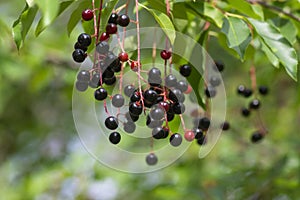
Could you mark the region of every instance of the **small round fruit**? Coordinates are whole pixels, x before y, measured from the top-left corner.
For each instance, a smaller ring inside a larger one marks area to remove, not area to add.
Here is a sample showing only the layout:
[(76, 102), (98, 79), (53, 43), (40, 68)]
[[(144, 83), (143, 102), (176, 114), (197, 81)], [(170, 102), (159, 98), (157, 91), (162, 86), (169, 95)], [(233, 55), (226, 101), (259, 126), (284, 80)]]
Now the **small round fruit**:
[(85, 60), (86, 56), (86, 53), (81, 49), (75, 49), (72, 54), (73, 60), (76, 62), (81, 63)]
[(116, 78), (114, 75), (112, 78), (104, 78), (104, 83), (109, 86), (114, 85), (115, 84), (117, 79)]
[(107, 98), (107, 94), (108, 96), (106, 89), (102, 88), (98, 88), (100, 89), (95, 90), (94, 95), (96, 100), (101, 101)]
[(156, 107), (152, 109), (151, 110), (149, 114), (150, 116), (153, 120), (162, 120), (164, 117), (164, 113), (165, 115), (164, 109), (160, 107)]
[(244, 90), (244, 94), (243, 92), (244, 97), (248, 98), (249, 97), (251, 96), (253, 92), (251, 91), (253, 90), (247, 88)]
[(137, 61), (132, 61), (130, 64), (131, 70), (135, 72), (139, 71), (138, 70), (139, 65)]
[(110, 117), (107, 117), (105, 121), (105, 125), (108, 129), (113, 130), (117, 129), (118, 127), (118, 119), (113, 116), (108, 116)]
[(130, 98), (130, 102), (136, 102), (140, 100), (141, 98), (140, 94), (138, 93), (140, 92), (135, 91), (137, 92), (134, 92)]
[(152, 118), (148, 115), (147, 114), (146, 123), (146, 124), (148, 127), (153, 129), (153, 128), (162, 126), (163, 122), (163, 120), (156, 120), (150, 119)]
[(176, 88), (178, 89), (182, 92), (186, 92), (188, 89), (188, 83), (186, 81), (182, 80), (181, 80), (177, 82)]
[(216, 96), (217, 92), (215, 88), (211, 86), (208, 86), (205, 90), (205, 94), (207, 97), (208, 98), (212, 98)]
[(104, 32), (103, 32), (100, 37), (100, 42), (105, 41), (107, 41), (110, 37), (108, 33)]
[(226, 121), (222, 123), (220, 127), (222, 130), (226, 131), (230, 129), (230, 125), (229, 122)]
[(251, 135), (251, 139), (252, 143), (256, 143), (260, 141), (264, 138), (264, 136), (261, 132), (257, 131), (258, 132), (255, 132)]
[(166, 101), (162, 101), (158, 103), (159, 106), (165, 110), (165, 112), (168, 112), (169, 111), (169, 107), (170, 107), (169, 103), (165, 102)]
[(130, 121), (129, 121), (125, 123), (124, 124), (124, 128), (123, 126), (124, 131), (128, 133), (132, 133), (136, 130), (136, 126), (134, 122)]
[(125, 115), (125, 116), (128, 122), (129, 121), (136, 122), (139, 118), (139, 116), (137, 115), (135, 115), (129, 112), (128, 111)]
[(248, 117), (251, 113), (249, 109), (245, 108), (243, 108), (242, 107), (241, 112), (244, 117)]
[(109, 51), (109, 46), (108, 42), (104, 41), (101, 41), (101, 42), (97, 44), (96, 49), (96, 51), (100, 54), (104, 55), (108, 53)]
[(165, 60), (166, 60), (170, 59), (171, 55), (171, 52), (166, 50), (162, 50), (160, 54), (161, 58)]
[(217, 71), (222, 72), (224, 69), (224, 63), (220, 61), (215, 61), (215, 65), (216, 67), (212, 68), (216, 70), (214, 71)]
[(255, 109), (253, 110), (259, 109), (260, 105), (260, 101), (257, 99), (255, 99), (251, 101), (249, 105), (250, 110), (251, 109)]
[(152, 131), (152, 136), (156, 139), (162, 139), (164, 136), (165, 135), (164, 130), (162, 127), (155, 127)]
[(197, 144), (201, 146), (206, 144), (207, 142), (207, 137), (203, 136), (202, 138), (198, 139), (197, 140)]
[(209, 126), (210, 128), (210, 119), (206, 118), (208, 117), (204, 117), (200, 119), (198, 124), (198, 128), (199, 128), (205, 131), (208, 130)]
[(82, 14), (82, 19), (86, 21), (89, 21), (93, 19), (93, 11), (91, 9), (87, 9), (83, 11)]
[(96, 74), (93, 74), (92, 78), (89, 82), (89, 86), (92, 88), (98, 88), (100, 85), (100, 74), (98, 73), (94, 73)]
[(75, 86), (78, 91), (83, 92), (87, 90), (88, 86), (88, 82), (82, 81), (76, 81), (76, 82)]
[(132, 85), (129, 85), (125, 86), (124, 90), (124, 94), (128, 97), (131, 97), (134, 92), (135, 92), (136, 88)]
[(136, 115), (140, 115), (143, 111), (142, 105), (137, 103), (138, 102), (133, 102), (135, 103), (131, 103), (129, 106), (129, 110), (132, 114)]
[(177, 84), (177, 79), (175, 75), (171, 74), (169, 74), (165, 79), (165, 86), (170, 88), (171, 87), (175, 87)]
[(264, 86), (260, 86), (259, 89), (259, 93), (262, 95), (267, 95), (269, 91), (268, 88), (269, 87)]
[(157, 93), (155, 90), (149, 89), (145, 91), (143, 95), (146, 100), (152, 103), (156, 101), (157, 99), (158, 94)]
[(122, 62), (124, 62), (128, 61), (128, 54), (125, 52), (121, 52), (118, 57), (120, 58), (118, 59)]
[(78, 43), (85, 47), (88, 47), (91, 43), (92, 40), (90, 35), (86, 33), (81, 33), (78, 37), (77, 42), (78, 40)]
[(174, 89), (170, 91), (169, 92), (168, 96), (169, 100), (170, 100), (174, 102), (184, 102), (185, 98), (184, 94), (178, 89)]
[(123, 14), (119, 16), (117, 20), (117, 22), (120, 26), (125, 27), (127, 27), (128, 26), (130, 22), (130, 18), (127, 16), (129, 15)]
[(241, 95), (244, 95), (244, 92), (246, 88), (244, 85), (239, 85), (237, 89), (237, 93)]
[(121, 139), (121, 135), (117, 132), (112, 132), (109, 136), (109, 141), (113, 144), (118, 144), (119, 143)]
[(154, 67), (149, 70), (148, 75), (149, 79), (153, 80), (154, 81), (160, 79), (161, 79), (161, 71), (157, 68)]
[(182, 137), (179, 133), (175, 133), (171, 135), (170, 140), (170, 144), (175, 147), (179, 146), (182, 142)]
[(175, 116), (175, 113), (171, 112), (167, 112), (167, 121), (169, 122), (173, 120)]
[(211, 85), (211, 86), (216, 87), (220, 85), (221, 84), (221, 80), (217, 77), (216, 76), (212, 76), (209, 81)]
[(88, 48), (84, 46), (77, 42), (76, 42), (74, 46), (74, 49), (80, 49), (84, 51), (85, 52), (86, 52)]
[(117, 33), (117, 29), (118, 31), (117, 26), (117, 25), (113, 23), (109, 23), (108, 25), (107, 23), (106, 29), (106, 33), (110, 34), (114, 34)]
[(198, 139), (196, 140), (203, 138), (204, 134), (202, 130), (198, 128), (194, 128), (193, 131), (195, 135), (195, 139)]
[(110, 23), (117, 24), (118, 14), (116, 13), (112, 13), (110, 16), (109, 21), (108, 19), (108, 23)]
[(78, 81), (87, 82), (90, 80), (90, 75), (89, 71), (85, 70), (82, 70), (78, 73), (77, 78)]
[(195, 133), (193, 131), (189, 130), (185, 132), (184, 137), (186, 141), (190, 142), (194, 140), (195, 138)]
[(124, 97), (120, 94), (117, 94), (113, 96), (112, 101), (112, 105), (115, 107), (119, 108), (123, 106), (125, 101)]
[(158, 162), (158, 158), (157, 157), (154, 153), (151, 153), (147, 155), (146, 158), (146, 163), (149, 165), (154, 165)]
[(179, 67), (181, 68), (179, 69), (180, 73), (182, 76), (186, 77), (190, 76), (190, 75), (192, 71), (192, 69), (190, 65), (186, 64)]
[(172, 109), (175, 114), (183, 114), (185, 111), (185, 105), (183, 103), (179, 102), (175, 103), (172, 107)]

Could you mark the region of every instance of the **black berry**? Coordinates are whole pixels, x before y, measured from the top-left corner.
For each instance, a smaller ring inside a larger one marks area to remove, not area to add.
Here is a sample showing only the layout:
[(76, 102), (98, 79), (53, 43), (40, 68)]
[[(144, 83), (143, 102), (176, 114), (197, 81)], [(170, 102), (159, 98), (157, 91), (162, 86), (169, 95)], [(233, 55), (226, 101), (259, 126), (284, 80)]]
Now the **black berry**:
[(190, 76), (192, 69), (190, 65), (185, 64), (185, 65), (180, 66), (180, 69), (179, 70), (181, 75), (185, 77), (186, 77)]
[(132, 85), (129, 85), (125, 86), (124, 90), (124, 94), (128, 97), (131, 97), (134, 92), (135, 92), (136, 88)]
[(220, 127), (221, 129), (225, 131), (230, 129), (230, 125), (229, 122), (226, 121), (222, 123)]
[(251, 101), (249, 105), (249, 108), (252, 109), (259, 109), (260, 105), (260, 101), (257, 99), (255, 99)]
[(104, 41), (101, 41), (101, 42), (97, 44), (96, 49), (96, 50), (99, 54), (103, 54), (103, 55), (108, 53), (109, 49), (109, 45), (108, 42)]
[(178, 81), (178, 82), (176, 86), (176, 88), (180, 90), (182, 92), (186, 92), (188, 89), (188, 83), (186, 81), (182, 80)]
[(124, 123), (124, 127), (123, 128), (125, 132), (129, 133), (133, 133), (135, 131), (136, 127), (135, 123), (131, 121), (127, 121), (129, 122)]
[(88, 47), (91, 43), (91, 36), (89, 34), (85, 33), (81, 33), (78, 37), (78, 43), (85, 47)]
[(87, 90), (88, 86), (88, 82), (78, 81), (77, 80), (75, 86), (78, 91), (83, 92)]
[(165, 86), (168, 87), (175, 87), (177, 84), (177, 79), (175, 75), (171, 74), (169, 74), (165, 79)]
[(175, 147), (179, 146), (182, 142), (182, 137), (179, 133), (175, 133), (171, 135), (170, 140), (170, 144)]
[(113, 96), (112, 101), (112, 105), (115, 107), (119, 108), (123, 106), (125, 101), (124, 97), (120, 94), (117, 94)]
[(198, 124), (198, 128), (199, 128), (205, 131), (208, 130), (208, 129), (210, 125), (210, 119), (206, 118), (208, 117), (204, 117), (200, 119)]
[(113, 144), (118, 144), (119, 143), (121, 139), (121, 135), (117, 132), (112, 132), (109, 136), (109, 141)]
[(212, 76), (209, 81), (211, 85), (211, 86), (216, 87), (220, 85), (221, 84), (221, 80), (217, 77), (216, 76)]
[(153, 153), (151, 153), (147, 155), (146, 158), (146, 163), (149, 165), (155, 165), (156, 164), (158, 160), (157, 156)]
[(185, 111), (185, 105), (184, 104), (180, 102), (176, 102), (172, 107), (173, 112), (176, 114), (183, 114)]
[(269, 91), (268, 88), (269, 87), (264, 86), (260, 86), (259, 89), (259, 93), (262, 95), (267, 95)]
[(117, 24), (118, 14), (116, 13), (112, 13), (110, 16), (109, 21), (108, 19), (108, 23), (110, 23)]
[(256, 143), (260, 141), (264, 138), (264, 135), (260, 132), (258, 131), (256, 132), (251, 135), (251, 139), (252, 143)]
[(150, 102), (155, 102), (157, 99), (157, 92), (155, 90), (149, 89), (145, 91), (143, 95), (146, 100)]
[(141, 114), (143, 110), (142, 105), (137, 103), (138, 102), (133, 102), (135, 103), (131, 103), (129, 107), (129, 111), (133, 114), (136, 115), (140, 115)]
[(124, 27), (128, 26), (130, 22), (130, 18), (127, 16), (129, 15), (123, 14), (119, 16), (117, 20), (117, 22), (120, 26)]
[(248, 117), (251, 113), (249, 109), (245, 108), (243, 108), (242, 107), (241, 112), (244, 117)]
[(86, 52), (88, 48), (87, 47), (80, 44), (81, 43), (76, 42), (74, 46), (74, 49), (80, 49), (84, 51), (85, 52)]
[(161, 139), (165, 136), (164, 129), (161, 127), (155, 127), (152, 131), (152, 136), (156, 139)]
[(76, 62), (81, 63), (85, 60), (86, 56), (86, 53), (81, 49), (75, 49), (72, 54), (73, 60)]
[(118, 128), (118, 122), (117, 118), (116, 118), (113, 116), (108, 116), (110, 117), (106, 118), (105, 123), (105, 125), (108, 129), (113, 130), (114, 130)]
[(214, 67), (215, 71), (217, 71), (222, 72), (224, 69), (224, 63), (220, 61), (215, 61), (215, 66), (217, 67)]
[(205, 90), (205, 94), (208, 98), (212, 98), (216, 96), (217, 92), (215, 88), (211, 86), (208, 86)]
[(90, 75), (89, 71), (85, 70), (82, 70), (78, 73), (77, 78), (78, 81), (87, 82), (90, 80)]
[(107, 95), (107, 91), (103, 88), (98, 88), (100, 89), (95, 90), (94, 95), (96, 100), (101, 101), (105, 99), (106, 99)]

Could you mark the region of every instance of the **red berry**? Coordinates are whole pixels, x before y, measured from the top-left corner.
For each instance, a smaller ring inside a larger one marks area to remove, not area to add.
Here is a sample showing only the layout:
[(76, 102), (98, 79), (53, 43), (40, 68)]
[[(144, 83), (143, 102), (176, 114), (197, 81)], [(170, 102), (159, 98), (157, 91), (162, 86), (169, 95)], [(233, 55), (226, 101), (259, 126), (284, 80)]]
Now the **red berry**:
[(188, 84), (188, 89), (183, 93), (188, 94), (190, 94), (192, 91), (193, 90), (191, 86), (189, 85)]
[(141, 67), (139, 66), (137, 61), (132, 61), (131, 64), (131, 69), (136, 72), (138, 71), (138, 67)]
[(170, 59), (171, 55), (171, 52), (166, 50), (162, 50), (160, 54), (162, 59), (166, 60)]
[(109, 23), (106, 27), (106, 33), (109, 34), (115, 34), (117, 31), (117, 25), (112, 23)]
[(83, 11), (82, 14), (82, 19), (86, 21), (88, 21), (92, 19), (93, 19), (93, 11), (91, 9), (87, 9)]
[(159, 102), (159, 107), (160, 105), (163, 109), (164, 107), (164, 109), (167, 113), (169, 110), (169, 104), (167, 102), (163, 101)]
[(125, 52), (121, 52), (123, 53), (120, 53), (118, 57), (120, 58), (118, 59), (122, 62), (124, 62), (128, 61), (128, 54)]
[(108, 33), (105, 32), (101, 34), (100, 39), (101, 43), (103, 41), (107, 41), (110, 37)]
[(190, 142), (194, 140), (195, 139), (195, 135), (193, 131), (189, 130), (185, 132), (184, 137), (188, 142)]

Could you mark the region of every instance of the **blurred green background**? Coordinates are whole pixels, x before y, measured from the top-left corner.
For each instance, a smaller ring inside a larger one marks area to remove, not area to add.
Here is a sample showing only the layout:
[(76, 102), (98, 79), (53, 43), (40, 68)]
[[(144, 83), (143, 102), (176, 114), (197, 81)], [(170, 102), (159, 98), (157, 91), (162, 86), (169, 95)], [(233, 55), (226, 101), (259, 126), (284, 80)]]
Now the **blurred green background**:
[[(12, 39), (10, 27), (23, 8), (24, 1), (9, 1), (0, 2), (0, 142), (0, 199), (6, 200), (33, 199), (43, 200), (62, 199), (97, 199), (101, 200), (120, 199), (231, 199), (274, 199), (279, 200), (300, 199), (300, 91), (299, 84), (291, 80), (282, 69), (276, 69), (271, 66), (263, 53), (242, 63), (227, 53), (219, 44), (218, 40), (212, 37), (209, 43), (209, 53), (214, 59), (223, 60), (226, 65), (223, 77), (226, 86), (228, 106), (227, 120), (231, 123), (231, 130), (224, 132), (212, 152), (203, 159), (198, 159), (198, 145), (193, 145), (175, 164), (156, 172), (138, 175), (122, 173), (106, 167), (95, 161), (83, 148), (78, 138), (74, 125), (72, 114), (72, 92), (78, 66), (72, 62), (71, 54), (76, 37), (82, 30), (80, 26), (68, 37), (65, 28), (67, 14), (60, 16), (59, 20), (37, 38), (29, 34), (24, 48), (18, 53)], [(254, 60), (256, 64), (258, 84), (269, 86), (270, 94), (262, 99), (262, 117), (270, 132), (261, 144), (251, 144), (249, 137), (254, 130), (253, 119), (246, 119), (239, 116), (240, 108), (246, 101), (236, 95), (237, 84), (250, 84), (248, 70)], [(297, 48), (299, 53), (299, 41)]]

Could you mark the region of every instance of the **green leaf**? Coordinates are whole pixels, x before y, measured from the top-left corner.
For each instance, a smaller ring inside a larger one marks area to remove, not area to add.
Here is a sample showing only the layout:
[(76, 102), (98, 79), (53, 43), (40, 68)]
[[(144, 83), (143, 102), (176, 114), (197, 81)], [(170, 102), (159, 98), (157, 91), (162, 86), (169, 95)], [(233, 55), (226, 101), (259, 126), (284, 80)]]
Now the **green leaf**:
[(23, 44), (27, 34), (30, 29), (37, 12), (37, 10), (38, 10), (36, 6), (30, 7), (29, 7), (27, 3), (26, 5), (19, 17), (13, 24), (12, 31), (13, 37), (18, 50), (22, 47)]
[(174, 45), (175, 38), (176, 36), (175, 29), (172, 22), (169, 17), (165, 14), (156, 10), (150, 9), (145, 6), (141, 4), (138, 4), (142, 7), (151, 13), (157, 22), (166, 34), (168, 37), (172, 45), (173, 43)]
[(280, 18), (276, 18), (267, 21), (270, 23), (277, 28), (278, 28), (281, 33), (291, 44), (295, 44), (295, 43), (297, 40), (297, 29), (295, 25), (291, 22), (291, 20)]
[(152, 9), (157, 10), (163, 13), (167, 14), (166, 11), (166, 6), (165, 1), (159, 0), (150, 0), (152, 1), (147, 1), (147, 2), (150, 6)]
[(274, 54), (268, 47), (266, 43), (261, 39), (260, 38), (261, 44), (261, 49), (265, 54), (274, 67), (278, 68), (279, 66), (279, 61), (278, 59)]
[(226, 35), (228, 47), (234, 49), (239, 55), (242, 60), (244, 58), (244, 54), (251, 40), (250, 30), (249, 29), (247, 24), (241, 19), (233, 17), (224, 17), (224, 22), (221, 31)]
[(244, 14), (255, 19), (259, 19), (263, 20), (264, 18), (263, 12), (261, 8), (262, 7), (256, 7), (256, 5), (252, 5), (246, 1), (242, 0), (227, 0), (230, 6), (231, 7), (236, 10), (243, 14)]
[(287, 39), (275, 28), (268, 23), (266, 22), (262, 22), (254, 19), (248, 18), (249, 22), (252, 24), (256, 31), (258, 35), (264, 42), (271, 52), (278, 58), (280, 63), (284, 66), (289, 76), (291, 76), (296, 82), (297, 80), (297, 69), (298, 61), (297, 54), (295, 50)]
[(55, 18), (56, 18), (59, 11), (59, 5), (60, 7), (59, 0), (35, 0), (36, 5), (37, 4), (43, 15), (42, 18), (42, 20), (38, 25), (35, 33), (37, 37), (42, 31), (43, 30), (52, 23)]
[(74, 29), (76, 25), (77, 25), (81, 18), (81, 16), (82, 10), (83, 10), (89, 7), (90, 5), (90, 1), (88, 1), (84, 0), (86, 1), (81, 1), (78, 5), (76, 9), (74, 9), (74, 10), (70, 16), (67, 26), (68, 37), (69, 35), (70, 37), (70, 35)]
[(100, 26), (100, 31), (104, 32), (107, 23), (110, 16), (110, 15), (115, 7), (119, 1), (120, 0), (110, 0), (108, 1), (107, 1), (104, 8), (102, 12)]

